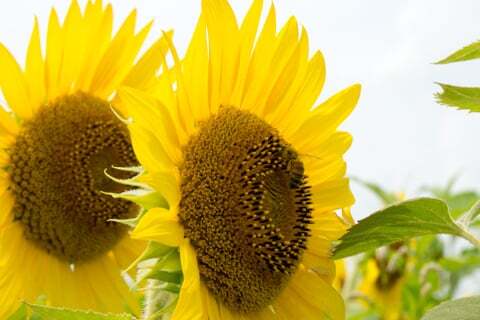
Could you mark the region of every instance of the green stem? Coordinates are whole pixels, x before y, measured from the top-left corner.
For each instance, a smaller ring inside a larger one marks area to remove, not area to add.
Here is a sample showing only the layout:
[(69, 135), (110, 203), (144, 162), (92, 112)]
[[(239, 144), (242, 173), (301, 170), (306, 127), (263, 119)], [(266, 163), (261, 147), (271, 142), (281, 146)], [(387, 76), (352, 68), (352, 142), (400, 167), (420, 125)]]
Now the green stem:
[(475, 246), (480, 249), (480, 239), (476, 238), (473, 234), (466, 230), (467, 229), (462, 228), (462, 232), (461, 236), (470, 242)]

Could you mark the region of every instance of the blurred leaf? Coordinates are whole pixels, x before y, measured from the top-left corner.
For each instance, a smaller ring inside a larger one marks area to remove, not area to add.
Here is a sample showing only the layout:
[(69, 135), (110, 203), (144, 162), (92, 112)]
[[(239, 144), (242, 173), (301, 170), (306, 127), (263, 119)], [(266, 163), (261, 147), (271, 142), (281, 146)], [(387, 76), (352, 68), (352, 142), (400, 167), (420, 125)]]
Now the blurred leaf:
[(446, 58), (435, 63), (437, 64), (445, 64), (463, 61), (471, 60), (480, 58), (480, 41), (477, 41), (457, 51), (450, 55)]
[(465, 227), (469, 227), (480, 214), (480, 201), (477, 201), (470, 209), (470, 210), (461, 217), (458, 221), (460, 223)]
[(459, 109), (466, 110), (473, 112), (480, 112), (480, 88), (476, 87), (462, 87), (439, 83), (443, 90), (444, 91), (435, 95), (439, 103), (446, 105), (455, 107)]
[(25, 304), (22, 304), (17, 310), (16, 312), (9, 317), (8, 318), (7, 320), (26, 320), (28, 319), (27, 315), (28, 316), (27, 308)]
[(135, 318), (130, 315), (126, 314), (104, 314), (91, 311), (81, 310), (77, 310), (37, 305), (27, 304), (30, 309), (34, 312), (34, 314), (42, 317), (42, 319), (49, 320), (132, 320)]
[(457, 218), (462, 214), (469, 210), (475, 203), (480, 198), (480, 194), (472, 190), (467, 190), (459, 192), (452, 192), (453, 188), (458, 178), (457, 174), (450, 179), (445, 187), (439, 187), (431, 186), (423, 187), (422, 189), (430, 193), (435, 197), (439, 198), (447, 203), (450, 209), (450, 213), (453, 218)]
[(389, 205), (399, 201), (395, 194), (388, 191), (384, 189), (379, 185), (374, 183), (365, 181), (358, 178), (353, 178), (351, 179), (359, 183), (368, 189), (372, 192), (381, 200), (384, 205)]
[(463, 236), (463, 230), (455, 224), (450, 215), (447, 205), (441, 200), (430, 198), (421, 198), (407, 201), (406, 201), (376, 212), (364, 219), (354, 226), (340, 239), (340, 243), (334, 248), (334, 259), (339, 259), (377, 248), (385, 245), (419, 236), (444, 233), (460, 236)]
[(476, 192), (470, 191), (464, 191), (466, 192), (459, 193), (452, 196), (445, 200), (451, 209), (451, 213), (452, 217), (457, 218), (463, 213), (470, 209), (476, 202), (480, 197)]
[(439, 263), (444, 269), (452, 273), (460, 273), (463, 275), (465, 275), (480, 269), (480, 250), (477, 248), (472, 248), (463, 251), (459, 256), (453, 257), (447, 257), (440, 259)]
[(429, 311), (421, 320), (478, 320), (480, 316), (480, 296), (476, 296), (472, 297), (458, 299), (445, 302), (434, 308)]

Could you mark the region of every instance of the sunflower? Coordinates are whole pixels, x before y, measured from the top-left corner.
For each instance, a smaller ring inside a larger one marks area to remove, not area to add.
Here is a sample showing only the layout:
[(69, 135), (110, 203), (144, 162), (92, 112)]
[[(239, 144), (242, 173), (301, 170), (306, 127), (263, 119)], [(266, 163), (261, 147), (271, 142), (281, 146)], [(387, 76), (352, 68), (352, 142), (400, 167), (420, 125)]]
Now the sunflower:
[(408, 251), (408, 244), (404, 243), (396, 243), (387, 247), (376, 250), (374, 254), (366, 259), (363, 271), (363, 278), (357, 289), (366, 296), (369, 301), (374, 303), (374, 305), (384, 320), (393, 320), (404, 319), (401, 315), (402, 301), (402, 291), (405, 285), (407, 270), (409, 262)]
[(209, 319), (345, 319), (344, 302), (332, 285), (336, 273), (331, 256), (331, 243), (343, 234), (348, 224), (336, 214), (355, 203), (346, 174), (346, 165), (342, 157), (351, 144), (351, 135), (336, 128), (351, 112), (360, 96), (360, 85), (353, 85), (313, 108), (324, 83), (325, 73), (324, 59), (319, 51), (309, 57), (307, 32), (303, 29), (299, 32), (297, 21), (292, 17), (277, 34), (275, 10), (273, 4), (261, 29), (259, 25), (263, 4), (261, 0), (254, 1), (242, 23), (238, 25), (233, 11), (226, 0), (202, 1), (202, 12), (185, 56), (181, 60), (168, 36), (172, 61), (166, 57), (157, 84), (146, 92), (126, 87), (119, 91), (120, 102), (126, 110), (134, 150), (143, 169), (133, 181), (161, 194), (168, 202), (167, 208), (150, 208), (131, 233), (133, 238), (155, 241), (179, 249), (183, 280), (177, 303), (172, 315), (173, 320)]
[(161, 62), (158, 57), (163, 50), (167, 50), (167, 43), (162, 37), (135, 63), (139, 51), (149, 31), (151, 23), (136, 33), (136, 12), (132, 11), (116, 33), (112, 36), (112, 7), (99, 0), (88, 3), (83, 11), (74, 0), (62, 24), (54, 8), (51, 12), (46, 39), (46, 54), (42, 53), (38, 21), (35, 22), (26, 57), (25, 68), (20, 67), (6, 48), (0, 44), (0, 87), (8, 105), (0, 109), (0, 289), (0, 318), (4, 319), (24, 300), (32, 302), (39, 296), (45, 297), (48, 305), (79, 308), (89, 308), (101, 311), (138, 311), (137, 299), (131, 293), (120, 272), (143, 248), (141, 242), (129, 239), (125, 227), (108, 220), (135, 216), (138, 212), (138, 206), (122, 199), (115, 199), (101, 192), (121, 192), (125, 188), (105, 177), (104, 171), (115, 166), (133, 166), (138, 164), (132, 149), (127, 127), (112, 113), (112, 100), (118, 87), (124, 85), (140, 88), (148, 88)]

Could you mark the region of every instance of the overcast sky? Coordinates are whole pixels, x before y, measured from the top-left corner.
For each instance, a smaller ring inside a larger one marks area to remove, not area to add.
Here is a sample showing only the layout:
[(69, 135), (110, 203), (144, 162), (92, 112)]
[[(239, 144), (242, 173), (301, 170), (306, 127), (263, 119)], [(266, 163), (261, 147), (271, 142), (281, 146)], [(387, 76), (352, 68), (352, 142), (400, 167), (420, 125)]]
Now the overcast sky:
[[(390, 188), (412, 195), (423, 185), (444, 183), (454, 174), (461, 173), (457, 188), (477, 188), (480, 181), (480, 115), (453, 110), (435, 103), (432, 95), (439, 89), (434, 85), (435, 81), (467, 85), (480, 85), (480, 61), (438, 67), (432, 63), (464, 45), (479, 39), (480, 29), (480, 0), (415, 0), (405, 1), (365, 0), (333, 1), (313, 0), (275, 1), (280, 21), (285, 22), (289, 15), (295, 15), (309, 32), (311, 47), (322, 50), (327, 62), (327, 81), (320, 100), (355, 82), (363, 84), (363, 92), (357, 109), (343, 127), (354, 135), (354, 143), (348, 155), (349, 174), (380, 183)], [(141, 22), (156, 18), (156, 35), (162, 29), (174, 28), (176, 45), (181, 49), (186, 46), (200, 9), (199, 1), (138, 0), (134, 1), (113, 0), (117, 24), (134, 7), (138, 8)], [(55, 5), (63, 16), (69, 1), (64, 0), (1, 0), (0, 5), (0, 39), (22, 62), (32, 25), (34, 15), (38, 15), (44, 32), (50, 6)], [(373, 197), (359, 187), (354, 185), (357, 203), (353, 213), (358, 218), (379, 207)], [(250, 1), (236, 0), (231, 3), (241, 17), (244, 13)]]

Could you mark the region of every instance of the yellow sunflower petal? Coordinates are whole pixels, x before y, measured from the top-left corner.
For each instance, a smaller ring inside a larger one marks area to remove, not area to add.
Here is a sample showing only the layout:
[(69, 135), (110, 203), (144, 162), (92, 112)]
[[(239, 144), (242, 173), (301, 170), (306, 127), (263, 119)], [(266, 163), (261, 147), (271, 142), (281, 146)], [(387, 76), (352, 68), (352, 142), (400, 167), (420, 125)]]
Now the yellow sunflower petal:
[[(305, 30), (303, 28), (300, 40), (296, 46), (293, 52), (286, 62), (284, 69), (280, 73), (273, 86), (269, 94), (264, 111), (267, 119), (270, 119), (273, 112), (273, 117), (282, 112), (281, 107), (281, 102), (285, 99), (290, 89), (294, 84), (299, 75), (303, 66), (306, 62), (308, 54), (308, 38)], [(293, 110), (292, 112), (297, 118), (299, 110)], [(275, 125), (279, 125), (276, 121)]]
[[(166, 55), (168, 50), (168, 45), (166, 40), (164, 36), (162, 36), (149, 48), (139, 60), (132, 68), (126, 77), (122, 84), (126, 86), (137, 88), (148, 88), (152, 83), (158, 70), (162, 64), (162, 59), (157, 58)], [(173, 32), (170, 32), (166, 35), (171, 36)]]
[(52, 7), (49, 20), (47, 37), (46, 58), (45, 66), (46, 70), (46, 86), (48, 99), (51, 100), (59, 95), (59, 74), (62, 64), (62, 31), (56, 10)]
[[(120, 312), (124, 311), (126, 305), (135, 314), (139, 314), (139, 307), (134, 295), (129, 289), (121, 277), (120, 271), (116, 265), (114, 260), (111, 255), (105, 255), (105, 256), (88, 264), (78, 266), (78, 272), (83, 272), (88, 275), (85, 281), (89, 281), (92, 287), (103, 304), (101, 311), (105, 311), (109, 310), (113, 312)], [(84, 271), (80, 269), (85, 268)]]
[(202, 12), (205, 16), (209, 34), (210, 68), (210, 80), (209, 84), (210, 106), (210, 112), (215, 113), (221, 105), (228, 102), (230, 94), (233, 88), (234, 77), (237, 65), (236, 63), (238, 43), (237, 42), (238, 28), (235, 16), (230, 6), (226, 0), (202, 0)]
[(337, 131), (331, 135), (325, 140), (316, 145), (311, 144), (308, 149), (303, 150), (308, 160), (316, 160), (328, 158), (333, 157), (337, 157), (344, 154), (350, 147), (352, 143), (352, 137), (348, 132)]
[(174, 312), (171, 318), (173, 320), (205, 320), (209, 319), (203, 304), (201, 289), (201, 284), (195, 251), (188, 241), (183, 241), (179, 249), (183, 275), (184, 277), (177, 304)]
[(204, 307), (208, 314), (208, 319), (211, 320), (228, 320), (226, 319), (221, 317), (220, 311), (220, 307), (213, 295), (209, 292), (207, 287), (202, 283), (201, 284), (201, 289), (204, 306)]
[[(0, 308), (0, 319), (9, 319), (9, 316), (17, 310), (20, 305), (22, 301), (19, 297), (23, 296), (22, 295), (22, 287), (18, 281), (9, 281), (6, 276), (0, 276), (0, 286), (2, 289), (2, 293), (0, 296), (0, 304), (3, 308)], [(0, 267), (0, 275), (3, 271)]]
[(349, 184), (349, 179), (343, 178), (322, 183), (318, 185), (312, 186), (312, 198), (314, 205), (315, 209), (321, 211), (327, 211), (337, 209), (339, 209), (353, 205), (355, 201), (354, 197), (350, 189)]
[(235, 86), (230, 98), (230, 103), (236, 106), (240, 106), (241, 104), (245, 88), (252, 50), (258, 27), (263, 6), (263, 0), (254, 0), (241, 26), (240, 30), (241, 40), (240, 40), (238, 69), (236, 79)]
[(26, 60), (25, 77), (28, 84), (29, 94), (31, 102), (32, 108), (34, 110), (43, 104), (46, 95), (45, 80), (45, 67), (42, 55), (39, 29), (38, 22), (38, 18), (36, 17), (27, 52)]
[(148, 211), (142, 218), (131, 234), (131, 238), (136, 239), (149, 240), (156, 241), (169, 246), (180, 246), (184, 241), (184, 234), (183, 229), (178, 220), (176, 210), (169, 210), (162, 208), (155, 208)]
[(17, 63), (15, 59), (8, 50), (0, 43), (0, 87), (6, 100), (7, 100), (8, 104), (17, 115), (24, 119), (27, 119), (31, 117), (33, 111), (30, 103), (28, 89), (25, 77), (20, 67)]
[(167, 201), (170, 207), (176, 207), (180, 201), (180, 189), (179, 187), (180, 183), (179, 179), (169, 172), (164, 172), (156, 171), (154, 172), (148, 172), (143, 175), (137, 179), (140, 182), (142, 182), (150, 186), (155, 190), (161, 194)]
[(62, 35), (63, 41), (62, 45), (63, 49), (62, 60), (62, 65), (59, 72), (59, 94), (69, 94), (74, 82), (77, 79), (81, 64), (81, 60), (84, 56), (84, 50), (86, 38), (81, 24), (82, 20), (82, 16), (79, 5), (76, 0), (72, 0), (69, 10), (68, 10), (62, 30)]
[(190, 89), (189, 93), (192, 104), (193, 117), (198, 121), (207, 118), (210, 112), (208, 105), (209, 105), (209, 91), (208, 87), (209, 83), (208, 77), (209, 73), (208, 52), (206, 36), (206, 24), (204, 16), (201, 15), (198, 21), (184, 60), (185, 76), (185, 85)]
[[(269, 111), (267, 100), (271, 94), (275, 84), (284, 71), (288, 76), (291, 76), (288, 63), (298, 44), (298, 24), (295, 18), (293, 16), (284, 26), (275, 42), (274, 46), (268, 49), (274, 53), (269, 58), (264, 66), (259, 66), (258, 74), (251, 80), (255, 81), (258, 76), (259, 82), (254, 88), (253, 83), (248, 92), (256, 92), (255, 96), (249, 94), (247, 97), (253, 99), (253, 101), (245, 100), (243, 106), (249, 109), (258, 112), (259, 115), (265, 116)], [(297, 51), (298, 56), (302, 51)]]
[(241, 105), (251, 110), (255, 108), (257, 98), (262, 84), (268, 76), (268, 70), (267, 66), (269, 65), (272, 58), (276, 39), (276, 18), (274, 5), (272, 4), (265, 22), (254, 49), (251, 59), (247, 75), (245, 87)]
[(88, 40), (86, 44), (83, 64), (82, 69), (76, 82), (76, 87), (80, 90), (88, 92), (94, 75), (99, 63), (110, 43), (113, 24), (113, 10), (110, 4), (104, 9), (102, 7), (102, 1), (96, 1), (88, 4), (87, 7), (84, 20), (85, 36)]
[(328, 284), (312, 271), (304, 270), (299, 270), (293, 277), (288, 287), (284, 290), (275, 306), (281, 319), (296, 319), (313, 320), (322, 319), (341, 320), (345, 319), (345, 308), (343, 300), (339, 293), (330, 285)]
[(0, 108), (0, 144), (3, 148), (13, 142), (15, 136), (19, 129), (18, 125), (12, 116), (12, 114), (5, 111), (1, 105)]
[(168, 35), (164, 33), (166, 39), (174, 62), (173, 70), (175, 75), (176, 93), (176, 107), (179, 119), (185, 130), (189, 135), (194, 133), (195, 129), (195, 119), (192, 113), (192, 108), (191, 103), (198, 103), (195, 101), (191, 101), (185, 84), (185, 79), (182, 71), (180, 58), (173, 43), (171, 39)]
[[(279, 118), (279, 126), (285, 127), (284, 134), (288, 136), (309, 116), (311, 108), (319, 96), (325, 81), (325, 62), (322, 53), (317, 51), (308, 64), (306, 73), (303, 77), (301, 84), (292, 101), (288, 101), (290, 106), (284, 116)], [(282, 110), (280, 106), (278, 110)]]
[[(11, 211), (14, 205), (14, 198), (10, 192), (6, 192), (6, 190), (9, 185), (9, 181), (7, 179), (5, 174), (0, 177), (0, 232), (4, 227), (10, 223), (12, 219), (11, 215)], [(0, 174), (1, 176), (1, 171)]]
[(326, 238), (332, 241), (337, 240), (345, 233), (348, 226), (343, 220), (339, 218), (335, 212), (320, 212), (315, 210), (313, 214), (314, 219), (313, 222), (314, 222), (310, 227), (312, 231), (312, 235), (317, 236), (321, 236)]
[(155, 138), (154, 134), (137, 125), (133, 124), (129, 126), (129, 128), (132, 141), (132, 145), (137, 158), (145, 169), (150, 172), (159, 171), (173, 171), (174, 163), (160, 141)]
[(334, 262), (331, 258), (327, 257), (321, 257), (316, 255), (309, 251), (306, 251), (302, 260), (302, 264), (307, 268), (313, 271), (324, 281), (329, 284), (332, 283), (335, 277), (335, 266)]
[[(144, 251), (146, 247), (146, 242), (144, 241), (131, 239), (130, 237), (126, 237), (120, 241), (112, 250), (118, 265), (121, 270), (124, 270), (130, 266)], [(128, 271), (133, 278), (135, 275), (135, 267)]]
[(302, 153), (312, 150), (313, 146), (318, 145), (330, 136), (353, 110), (360, 96), (360, 85), (354, 85), (335, 95), (317, 107), (314, 111), (309, 119), (304, 122), (294, 134), (290, 137), (290, 141), (294, 144), (299, 152)]
[(308, 162), (304, 163), (305, 169), (305, 173), (308, 177), (310, 184), (315, 185), (320, 184), (326, 181), (332, 180), (339, 179), (345, 176), (346, 172), (346, 164), (343, 159), (338, 157), (333, 159), (329, 161), (322, 161)]
[[(0, 150), (0, 167), (3, 167), (7, 165), (9, 161), (9, 157), (7, 153), (2, 150)], [(6, 173), (5, 172), (2, 174), (0, 174), (0, 186), (3, 183), (7, 184), (7, 182), (1, 179), (5, 179), (3, 178), (6, 177)], [(2, 137), (0, 137), (0, 144), (5, 145), (5, 139), (2, 139)], [(0, 189), (1, 191), (1, 186)]]
[(106, 51), (99, 63), (99, 66), (94, 75), (89, 91), (101, 97), (107, 98), (112, 92), (123, 80), (128, 73), (132, 65), (140, 47), (148, 33), (153, 23), (148, 24), (135, 36), (136, 13), (135, 9), (127, 18), (111, 42), (109, 47)]

